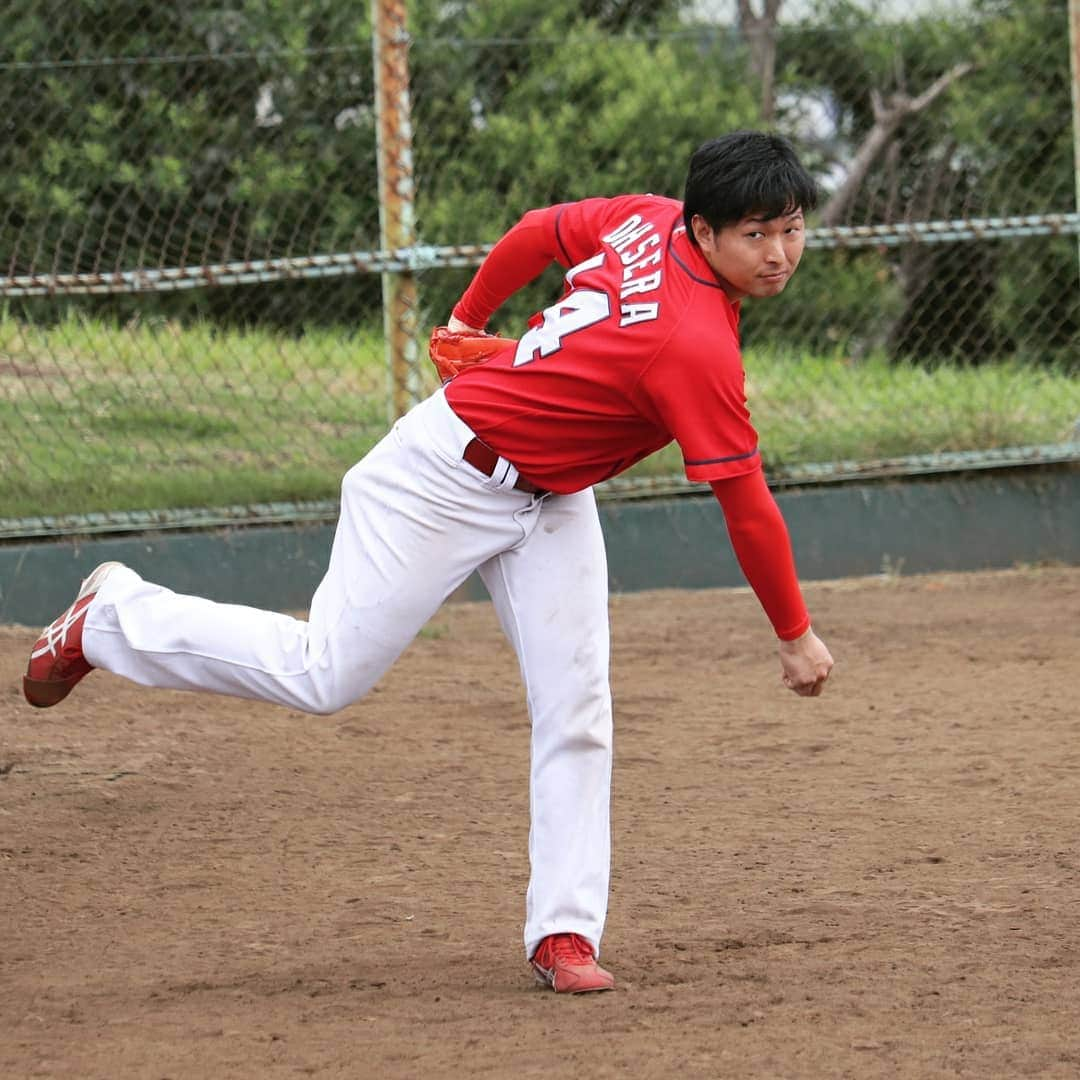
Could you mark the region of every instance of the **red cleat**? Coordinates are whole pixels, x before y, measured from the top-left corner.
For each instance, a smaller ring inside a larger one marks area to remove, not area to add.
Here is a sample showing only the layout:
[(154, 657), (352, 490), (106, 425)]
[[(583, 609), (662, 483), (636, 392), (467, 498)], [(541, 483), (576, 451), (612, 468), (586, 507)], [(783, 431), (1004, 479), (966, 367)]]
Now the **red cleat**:
[(614, 989), (614, 976), (598, 965), (592, 946), (579, 934), (565, 933), (551, 935), (543, 939), (532, 958), (531, 963), (538, 982), (551, 987), (556, 993), (579, 993)]
[(83, 655), (81, 640), (86, 610), (109, 573), (123, 564), (116, 562), (107, 562), (98, 566), (83, 582), (74, 603), (50, 625), (43, 630), (32, 651), (23, 685), (25, 699), (34, 707), (48, 707), (56, 704), (66, 697), (77, 683), (94, 668)]

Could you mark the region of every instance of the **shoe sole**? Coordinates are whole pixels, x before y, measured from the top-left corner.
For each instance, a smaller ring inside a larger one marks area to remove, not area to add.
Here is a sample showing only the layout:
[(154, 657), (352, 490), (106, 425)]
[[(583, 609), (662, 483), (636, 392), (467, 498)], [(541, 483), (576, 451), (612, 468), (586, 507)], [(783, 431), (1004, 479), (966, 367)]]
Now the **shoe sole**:
[(614, 982), (610, 985), (585, 987), (573, 989), (560, 989), (555, 986), (553, 977), (547, 973), (533, 965), (534, 978), (538, 984), (556, 993), (578, 995), (588, 993), (595, 993), (615, 990)]
[(38, 708), (47, 708), (57, 704), (69, 695), (72, 689), (84, 676), (80, 675), (71, 679), (45, 681), (32, 679), (27, 676), (23, 677), (24, 697), (31, 706)]

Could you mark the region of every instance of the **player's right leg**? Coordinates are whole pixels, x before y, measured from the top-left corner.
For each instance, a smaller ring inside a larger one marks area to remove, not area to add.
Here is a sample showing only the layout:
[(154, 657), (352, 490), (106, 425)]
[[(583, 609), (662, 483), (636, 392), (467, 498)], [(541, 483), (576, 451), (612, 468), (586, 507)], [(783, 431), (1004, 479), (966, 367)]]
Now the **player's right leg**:
[[(314, 713), (331, 713), (368, 691), (444, 601), (480, 562), (523, 539), (522, 523), (514, 516), (530, 501), (527, 495), (494, 499), (460, 463), (462, 445), (471, 437), (437, 394), (412, 410), (343, 480), (341, 512), (327, 572), (315, 594), (307, 621), (277, 613), (180, 594), (145, 580), (126, 566), (112, 569), (80, 612), (81, 648), (86, 665), (112, 671), (147, 686), (209, 691), (266, 701)], [(50, 704), (34, 680), (35, 704)]]
[(480, 568), (501, 623), (518, 656), (525, 686), (532, 728), (531, 745), (529, 850), (531, 873), (526, 903), (525, 948), (537, 976), (559, 993), (612, 989), (615, 980), (597, 962), (608, 902), (610, 850), (609, 800), (612, 759), (612, 710), (610, 689), (607, 569), (603, 538), (592, 491), (566, 496), (548, 496), (527, 539)]

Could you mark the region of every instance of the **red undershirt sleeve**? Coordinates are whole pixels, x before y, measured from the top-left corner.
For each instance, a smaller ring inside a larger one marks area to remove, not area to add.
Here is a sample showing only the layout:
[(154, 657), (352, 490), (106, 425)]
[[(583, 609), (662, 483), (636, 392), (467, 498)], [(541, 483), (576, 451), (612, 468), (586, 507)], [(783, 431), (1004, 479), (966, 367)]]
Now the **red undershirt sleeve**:
[(735, 555), (748, 582), (758, 598), (778, 637), (783, 640), (792, 640), (802, 635), (811, 624), (798, 581), (789, 534), (781, 513), (767, 485), (762, 470), (758, 470), (728, 479), (712, 481), (711, 486), (722, 508)]
[(510, 295), (540, 275), (560, 254), (556, 226), (558, 207), (528, 211), (492, 248), (453, 311), (453, 316), (475, 329), (483, 329), (492, 315)]

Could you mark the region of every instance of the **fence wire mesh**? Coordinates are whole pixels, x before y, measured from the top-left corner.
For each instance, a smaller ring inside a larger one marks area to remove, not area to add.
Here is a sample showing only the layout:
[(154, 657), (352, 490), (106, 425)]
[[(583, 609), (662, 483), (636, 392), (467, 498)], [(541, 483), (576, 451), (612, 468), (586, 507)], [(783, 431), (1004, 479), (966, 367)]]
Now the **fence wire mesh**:
[[(707, 136), (737, 127), (771, 126), (793, 137), (824, 190), (802, 269), (780, 300), (745, 306), (743, 324), (752, 408), (773, 477), (830, 478), (899, 458), (977, 463), (1080, 457), (1080, 305), (1069, 12), (1065, 0), (975, 1), (941, 13), (890, 15), (869, 4), (829, 2), (800, 7), (617, 0), (467, 3), (315, 0), (300, 6), (237, 1), (173, 9), (126, 0), (110, 3), (3, 5), (7, 35), (0, 63), (0, 105), (7, 136), (0, 145), (0, 431), (0, 536), (209, 520), (283, 519), (335, 494), (341, 473), (381, 435), (389, 418), (434, 384), (422, 353), (427, 330), (443, 321), (489, 245), (530, 206), (641, 189), (679, 196), (688, 153)], [(554, 270), (505, 305), (494, 325), (510, 334), (559, 290)], [(669, 451), (632, 476), (629, 490), (678, 489), (679, 458)]]

